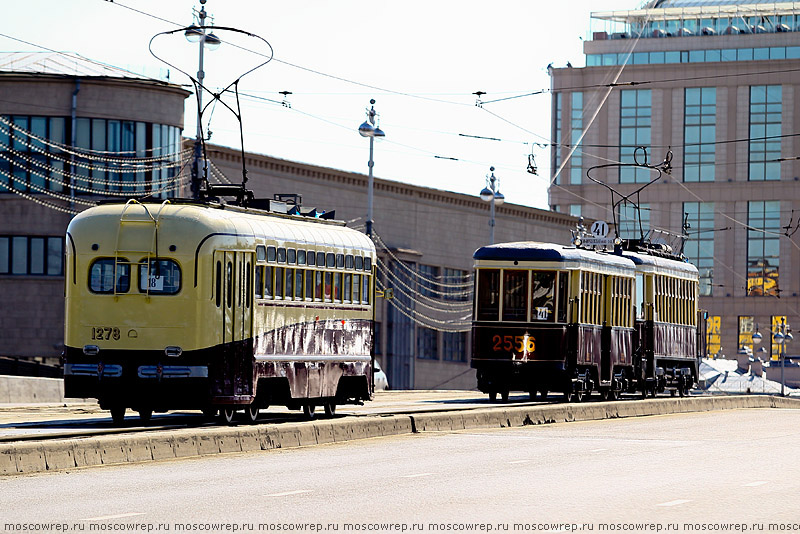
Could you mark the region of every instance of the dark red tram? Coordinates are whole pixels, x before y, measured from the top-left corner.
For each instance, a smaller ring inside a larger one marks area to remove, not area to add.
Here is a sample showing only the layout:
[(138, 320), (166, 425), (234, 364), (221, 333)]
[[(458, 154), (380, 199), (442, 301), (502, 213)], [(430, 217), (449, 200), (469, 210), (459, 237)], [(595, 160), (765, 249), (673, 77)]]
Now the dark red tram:
[(655, 256), (642, 251), (616, 254), (546, 243), (520, 242), (481, 247), (474, 254), (476, 274), (472, 367), (477, 371), (478, 388), (493, 400), (499, 395), (506, 400), (510, 391), (528, 391), (533, 398), (539, 392), (545, 399), (550, 391), (563, 392), (567, 400), (579, 401), (595, 390), (605, 399), (614, 399), (624, 392), (654, 393), (669, 389), (682, 395), (696, 382), (698, 347), (697, 269), (687, 262)]

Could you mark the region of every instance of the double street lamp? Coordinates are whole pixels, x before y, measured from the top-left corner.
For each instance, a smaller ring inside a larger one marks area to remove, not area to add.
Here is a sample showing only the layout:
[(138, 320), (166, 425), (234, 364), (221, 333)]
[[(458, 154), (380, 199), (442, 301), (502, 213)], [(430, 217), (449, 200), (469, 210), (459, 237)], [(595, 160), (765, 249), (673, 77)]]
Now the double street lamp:
[(360, 125), (358, 129), (360, 136), (369, 138), (368, 186), (367, 216), (366, 225), (366, 235), (372, 237), (373, 213), (373, 171), (374, 163), (373, 159), (374, 147), (374, 139), (385, 137), (385, 133), (378, 127), (378, 114), (374, 108), (375, 100), (371, 98), (370, 103), (371, 107), (366, 110), (367, 120)]
[(503, 204), (505, 199), (504, 195), (499, 191), (499, 179), (495, 177), (494, 172), (495, 168), (493, 166), (489, 168), (491, 174), (486, 176), (486, 186), (480, 191), (480, 198), (485, 201), (490, 203), (490, 219), (489, 223), (490, 229), (490, 244), (494, 244), (495, 211), (495, 207)]
[[(775, 331), (772, 335), (773, 342), (777, 344), (779, 348), (779, 357), (781, 369), (781, 396), (785, 396), (785, 367), (786, 353), (785, 348), (786, 344), (792, 341), (793, 337), (790, 326), (786, 323), (784, 318), (781, 319), (781, 324), (776, 327)], [(762, 336), (757, 330), (752, 337), (755, 344), (761, 343)]]

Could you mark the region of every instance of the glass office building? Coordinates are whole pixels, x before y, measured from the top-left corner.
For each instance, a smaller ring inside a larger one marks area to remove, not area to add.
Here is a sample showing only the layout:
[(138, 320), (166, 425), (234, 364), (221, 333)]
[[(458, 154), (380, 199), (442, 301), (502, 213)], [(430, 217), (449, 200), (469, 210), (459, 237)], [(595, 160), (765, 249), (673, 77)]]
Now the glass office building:
[[(641, 192), (643, 229), (681, 233), (685, 223), (688, 240), (682, 253), (701, 270), (701, 304), (716, 324), (708, 352), (733, 358), (754, 327), (767, 339), (775, 317), (784, 317), (791, 326), (800, 327), (800, 255), (793, 236), (800, 218), (800, 139), (797, 134), (800, 118), (800, 3), (747, 0), (653, 0), (625, 10), (592, 13), (584, 43), (585, 68), (553, 68), (551, 80), (553, 94), (551, 210), (574, 213), (576, 201), (585, 219), (613, 221), (607, 190), (585, 178), (590, 167), (613, 162), (633, 163), (635, 151), (646, 150), (650, 164), (660, 162), (672, 152), (672, 172)], [(591, 173), (626, 195), (657, 176), (656, 172), (629, 167), (608, 167)], [(573, 134), (576, 123), (586, 131), (577, 149), (566, 144), (566, 131)], [(567, 105), (577, 95), (584, 106)], [(597, 102), (605, 102), (595, 116)], [(765, 359), (773, 352), (767, 345)]]

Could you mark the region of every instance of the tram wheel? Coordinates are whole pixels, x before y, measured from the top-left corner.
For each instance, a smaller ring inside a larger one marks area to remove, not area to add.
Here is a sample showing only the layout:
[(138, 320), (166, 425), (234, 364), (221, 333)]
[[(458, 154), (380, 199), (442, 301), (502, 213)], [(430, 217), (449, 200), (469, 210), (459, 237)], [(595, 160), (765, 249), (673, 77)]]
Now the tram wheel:
[(508, 402), (509, 398), (509, 391), (507, 390), (503, 390), (505, 391), (500, 392), (502, 401), (504, 402)]
[(224, 424), (231, 424), (233, 421), (235, 411), (233, 407), (223, 407), (219, 409), (219, 417), (220, 421)]
[(315, 415), (315, 406), (311, 403), (303, 405), (303, 410), (304, 416), (308, 419), (314, 419)]
[(123, 424), (126, 410), (126, 408), (121, 406), (115, 406), (110, 409), (110, 413), (112, 418), (113, 423), (118, 426)]
[(138, 411), (140, 421), (143, 425), (147, 425), (150, 421), (152, 416), (152, 409), (143, 409)]
[(541, 400), (543, 401), (547, 401), (548, 399), (548, 392), (546, 389), (542, 389), (540, 392)]
[(203, 412), (204, 417), (211, 419), (212, 419), (217, 416), (218, 412), (217, 408), (208, 406), (202, 409), (202, 414)]
[(581, 390), (577, 390), (573, 395), (573, 397), (576, 403), (580, 403), (583, 401), (584, 397), (584, 392)]
[(329, 402), (324, 405), (324, 412), (326, 416), (327, 417), (331, 417), (335, 416), (336, 410), (336, 406), (335, 402)]
[(496, 391), (492, 391), (488, 393), (488, 394), (490, 402), (496, 402), (497, 397), (497, 393)]
[(573, 402), (574, 394), (571, 390), (569, 390), (564, 392), (565, 402), (569, 403)]
[(248, 406), (245, 411), (246, 411), (247, 417), (249, 422), (254, 423), (256, 422), (259, 416), (260, 409), (258, 405), (254, 402)]
[(613, 388), (608, 390), (608, 400), (613, 401), (615, 401), (619, 399), (619, 393), (616, 389), (615, 391)]
[(608, 401), (609, 399), (609, 390), (607, 389), (601, 389), (600, 392), (601, 400), (604, 401)]

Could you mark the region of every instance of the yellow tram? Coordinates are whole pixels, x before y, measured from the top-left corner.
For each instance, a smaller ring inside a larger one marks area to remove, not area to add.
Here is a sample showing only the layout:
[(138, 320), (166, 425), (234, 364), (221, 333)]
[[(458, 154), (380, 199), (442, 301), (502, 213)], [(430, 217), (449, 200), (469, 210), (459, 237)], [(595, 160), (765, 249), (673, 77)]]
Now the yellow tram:
[(316, 405), (332, 416), (337, 405), (372, 399), (373, 287), (374, 245), (366, 236), (338, 222), (204, 201), (166, 201), (160, 204), (131, 201), (94, 207), (76, 216), (68, 226), (66, 252), (65, 395), (97, 399), (119, 424), (130, 407), (146, 422), (155, 410), (199, 409), (230, 422), (235, 411), (242, 410), (254, 421), (261, 409), (277, 403), (313, 416)]

